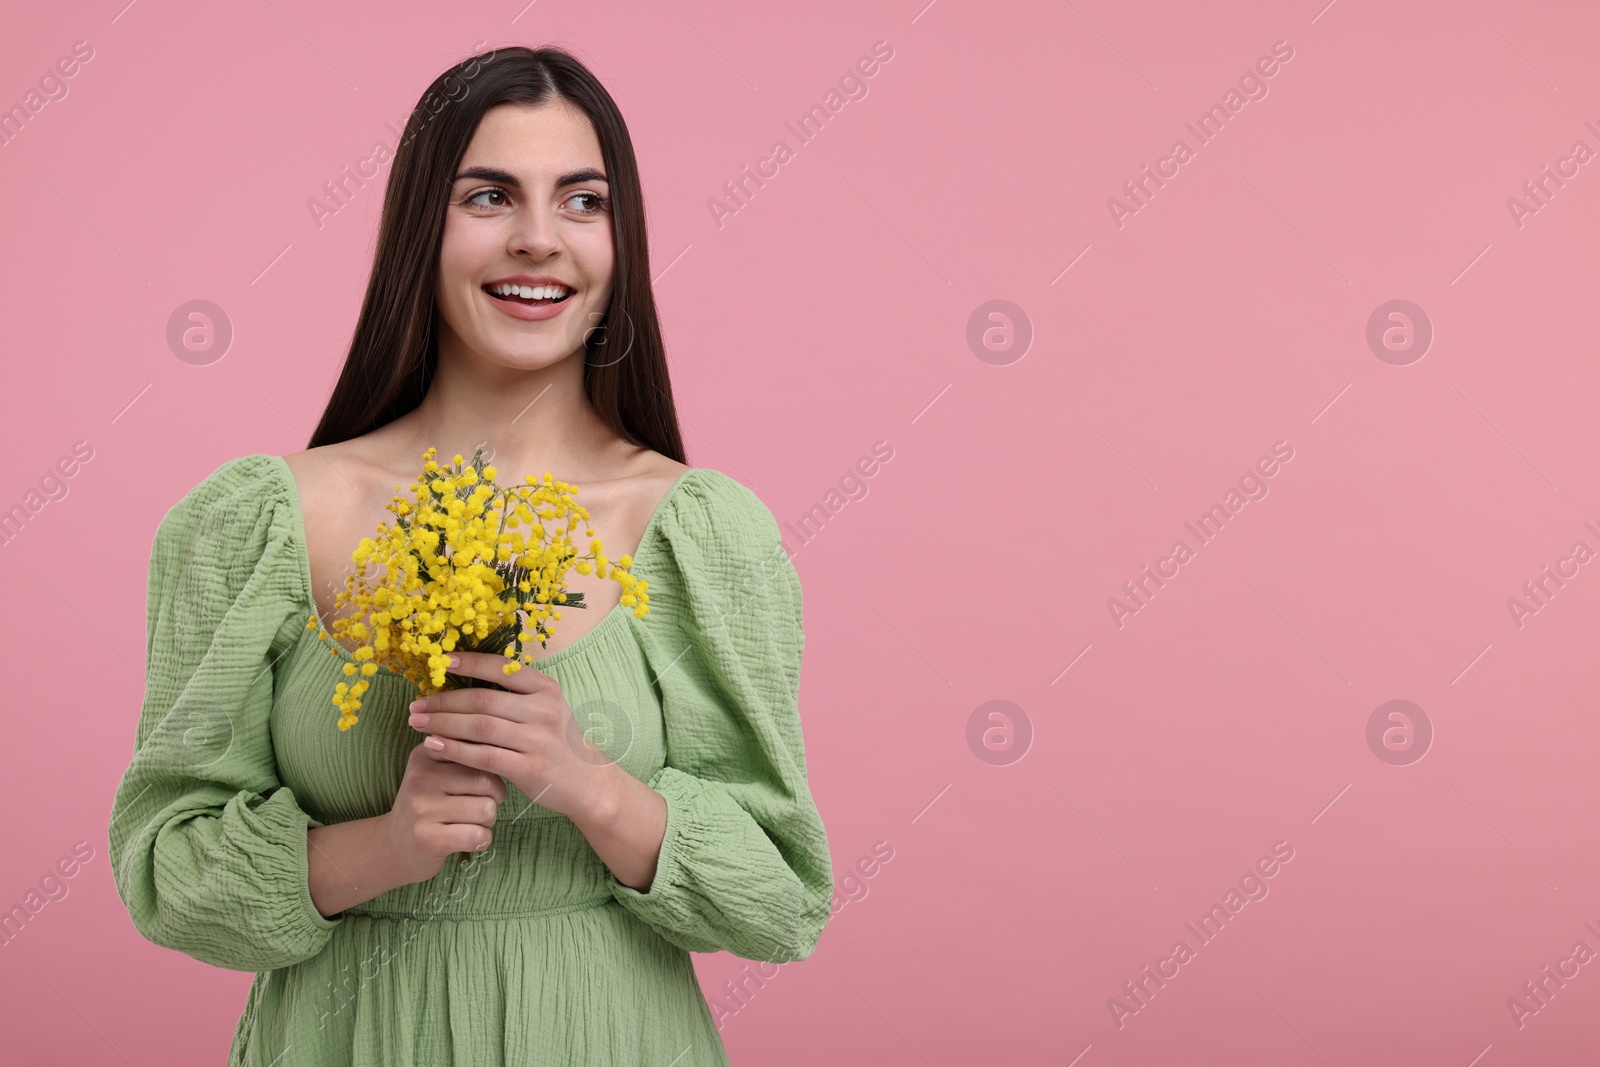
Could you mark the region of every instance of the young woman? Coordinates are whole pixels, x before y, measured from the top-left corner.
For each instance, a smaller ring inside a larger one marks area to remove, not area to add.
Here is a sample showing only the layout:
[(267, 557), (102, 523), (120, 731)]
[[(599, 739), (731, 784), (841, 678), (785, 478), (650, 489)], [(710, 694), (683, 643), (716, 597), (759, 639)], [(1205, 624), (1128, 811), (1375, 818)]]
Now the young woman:
[[(342, 374), (306, 452), (227, 461), (167, 513), (156, 534), (150, 570), (148, 681), (134, 752), (110, 817), (115, 885), (143, 937), (220, 967), (257, 972), (231, 1048), (230, 1065), (720, 1065), (728, 1061), (688, 952), (721, 950), (778, 963), (811, 954), (831, 910), (832, 874), (824, 828), (808, 787), (797, 700), (802, 643), (800, 587), (771, 513), (751, 491), (714, 469), (686, 467), (651, 293), (642, 196), (629, 134), (611, 96), (575, 58), (558, 49), (507, 48), (460, 63), (431, 85), (394, 155), (370, 282)], [(353, 548), (383, 520), (396, 488), (413, 481), (429, 445), (444, 458), (491, 448), (497, 469), (573, 481), (610, 558), (628, 551), (651, 596), (648, 616), (635, 617), (614, 580), (572, 575), (591, 607), (566, 611), (535, 666), (507, 678), (494, 655), (463, 653), (453, 673), (502, 684), (426, 697), (387, 670), (371, 677), (357, 726), (341, 732), (331, 695), (351, 651), (305, 626), (313, 611), (328, 622)]]

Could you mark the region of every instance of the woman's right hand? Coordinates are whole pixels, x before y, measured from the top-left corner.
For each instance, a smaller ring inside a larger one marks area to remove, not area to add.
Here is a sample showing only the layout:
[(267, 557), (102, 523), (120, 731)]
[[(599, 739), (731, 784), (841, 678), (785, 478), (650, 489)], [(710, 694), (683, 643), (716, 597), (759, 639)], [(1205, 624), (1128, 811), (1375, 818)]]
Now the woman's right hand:
[(429, 880), (440, 872), (446, 860), (456, 852), (474, 852), (488, 847), (500, 805), (506, 801), (506, 787), (500, 776), (453, 762), (436, 759), (419, 744), (411, 751), (400, 787), (390, 811), (382, 816), (385, 840), (399, 885)]

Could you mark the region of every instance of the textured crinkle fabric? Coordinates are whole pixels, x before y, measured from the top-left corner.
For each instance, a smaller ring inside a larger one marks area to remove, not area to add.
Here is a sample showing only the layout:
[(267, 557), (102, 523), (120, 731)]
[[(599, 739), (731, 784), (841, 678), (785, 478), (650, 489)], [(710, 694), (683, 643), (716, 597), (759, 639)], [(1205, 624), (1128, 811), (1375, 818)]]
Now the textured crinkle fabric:
[(217, 967), (256, 972), (227, 1061), (234, 1065), (663, 1065), (709, 1067), (728, 1061), (688, 953), (720, 951), (781, 963), (809, 957), (829, 916), (833, 879), (825, 831), (809, 788), (797, 700), (803, 639), (801, 589), (771, 513), (752, 491), (711, 468), (686, 469), (653, 513), (631, 569), (650, 583), (650, 613), (641, 619), (619, 604), (573, 644), (536, 660), (535, 668), (555, 678), (591, 744), (667, 800), (667, 827), (653, 884), (643, 893), (617, 882), (572, 822), (508, 786), (490, 848), (462, 867), (451, 861), (431, 880), (397, 888), (329, 918), (319, 914), (308, 893), (307, 828), (384, 814), (396, 795), (409, 753), (424, 737), (405, 723), (411, 685), (385, 669), (372, 677), (358, 725), (341, 733), (331, 696), (349, 653), (304, 627), (314, 607), (298, 492), (285, 461), (258, 454), (226, 462), (166, 514), (155, 537), (149, 573), (147, 683), (132, 756), (109, 815), (113, 881), (141, 936)]

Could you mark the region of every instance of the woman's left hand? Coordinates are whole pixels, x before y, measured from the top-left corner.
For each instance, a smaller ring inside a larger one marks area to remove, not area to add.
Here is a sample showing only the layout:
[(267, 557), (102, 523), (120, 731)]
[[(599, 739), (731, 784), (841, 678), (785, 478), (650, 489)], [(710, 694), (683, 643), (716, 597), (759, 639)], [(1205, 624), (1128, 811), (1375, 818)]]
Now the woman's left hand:
[(613, 801), (616, 765), (589, 742), (578, 725), (555, 680), (527, 665), (508, 677), (503, 671), (507, 657), (487, 653), (458, 652), (449, 673), (495, 683), (507, 691), (478, 687), (450, 690), (420, 698), (411, 704), (410, 726), (429, 734), (423, 749), (435, 759), (448, 760), (502, 776), (529, 798), (580, 823), (600, 818)]

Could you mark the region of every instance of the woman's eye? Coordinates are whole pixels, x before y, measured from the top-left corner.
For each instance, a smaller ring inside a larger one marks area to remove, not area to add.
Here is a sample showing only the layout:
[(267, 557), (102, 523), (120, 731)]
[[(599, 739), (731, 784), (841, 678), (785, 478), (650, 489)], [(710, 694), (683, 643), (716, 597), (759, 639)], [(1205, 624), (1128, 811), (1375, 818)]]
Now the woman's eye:
[(484, 207), (493, 207), (504, 206), (504, 202), (494, 204), (480, 203), (479, 198), (487, 196), (498, 196), (504, 198), (506, 195), (505, 190), (497, 188), (489, 188), (473, 194), (463, 202)]
[[(498, 187), (491, 187), (477, 192), (465, 198), (463, 203), (482, 208), (496, 208), (509, 206), (509, 195), (506, 190)], [(609, 200), (597, 193), (584, 191), (574, 194), (569, 199), (569, 203), (578, 203), (577, 213), (586, 216), (601, 214), (609, 205)], [(483, 198), (495, 198), (487, 201)]]

